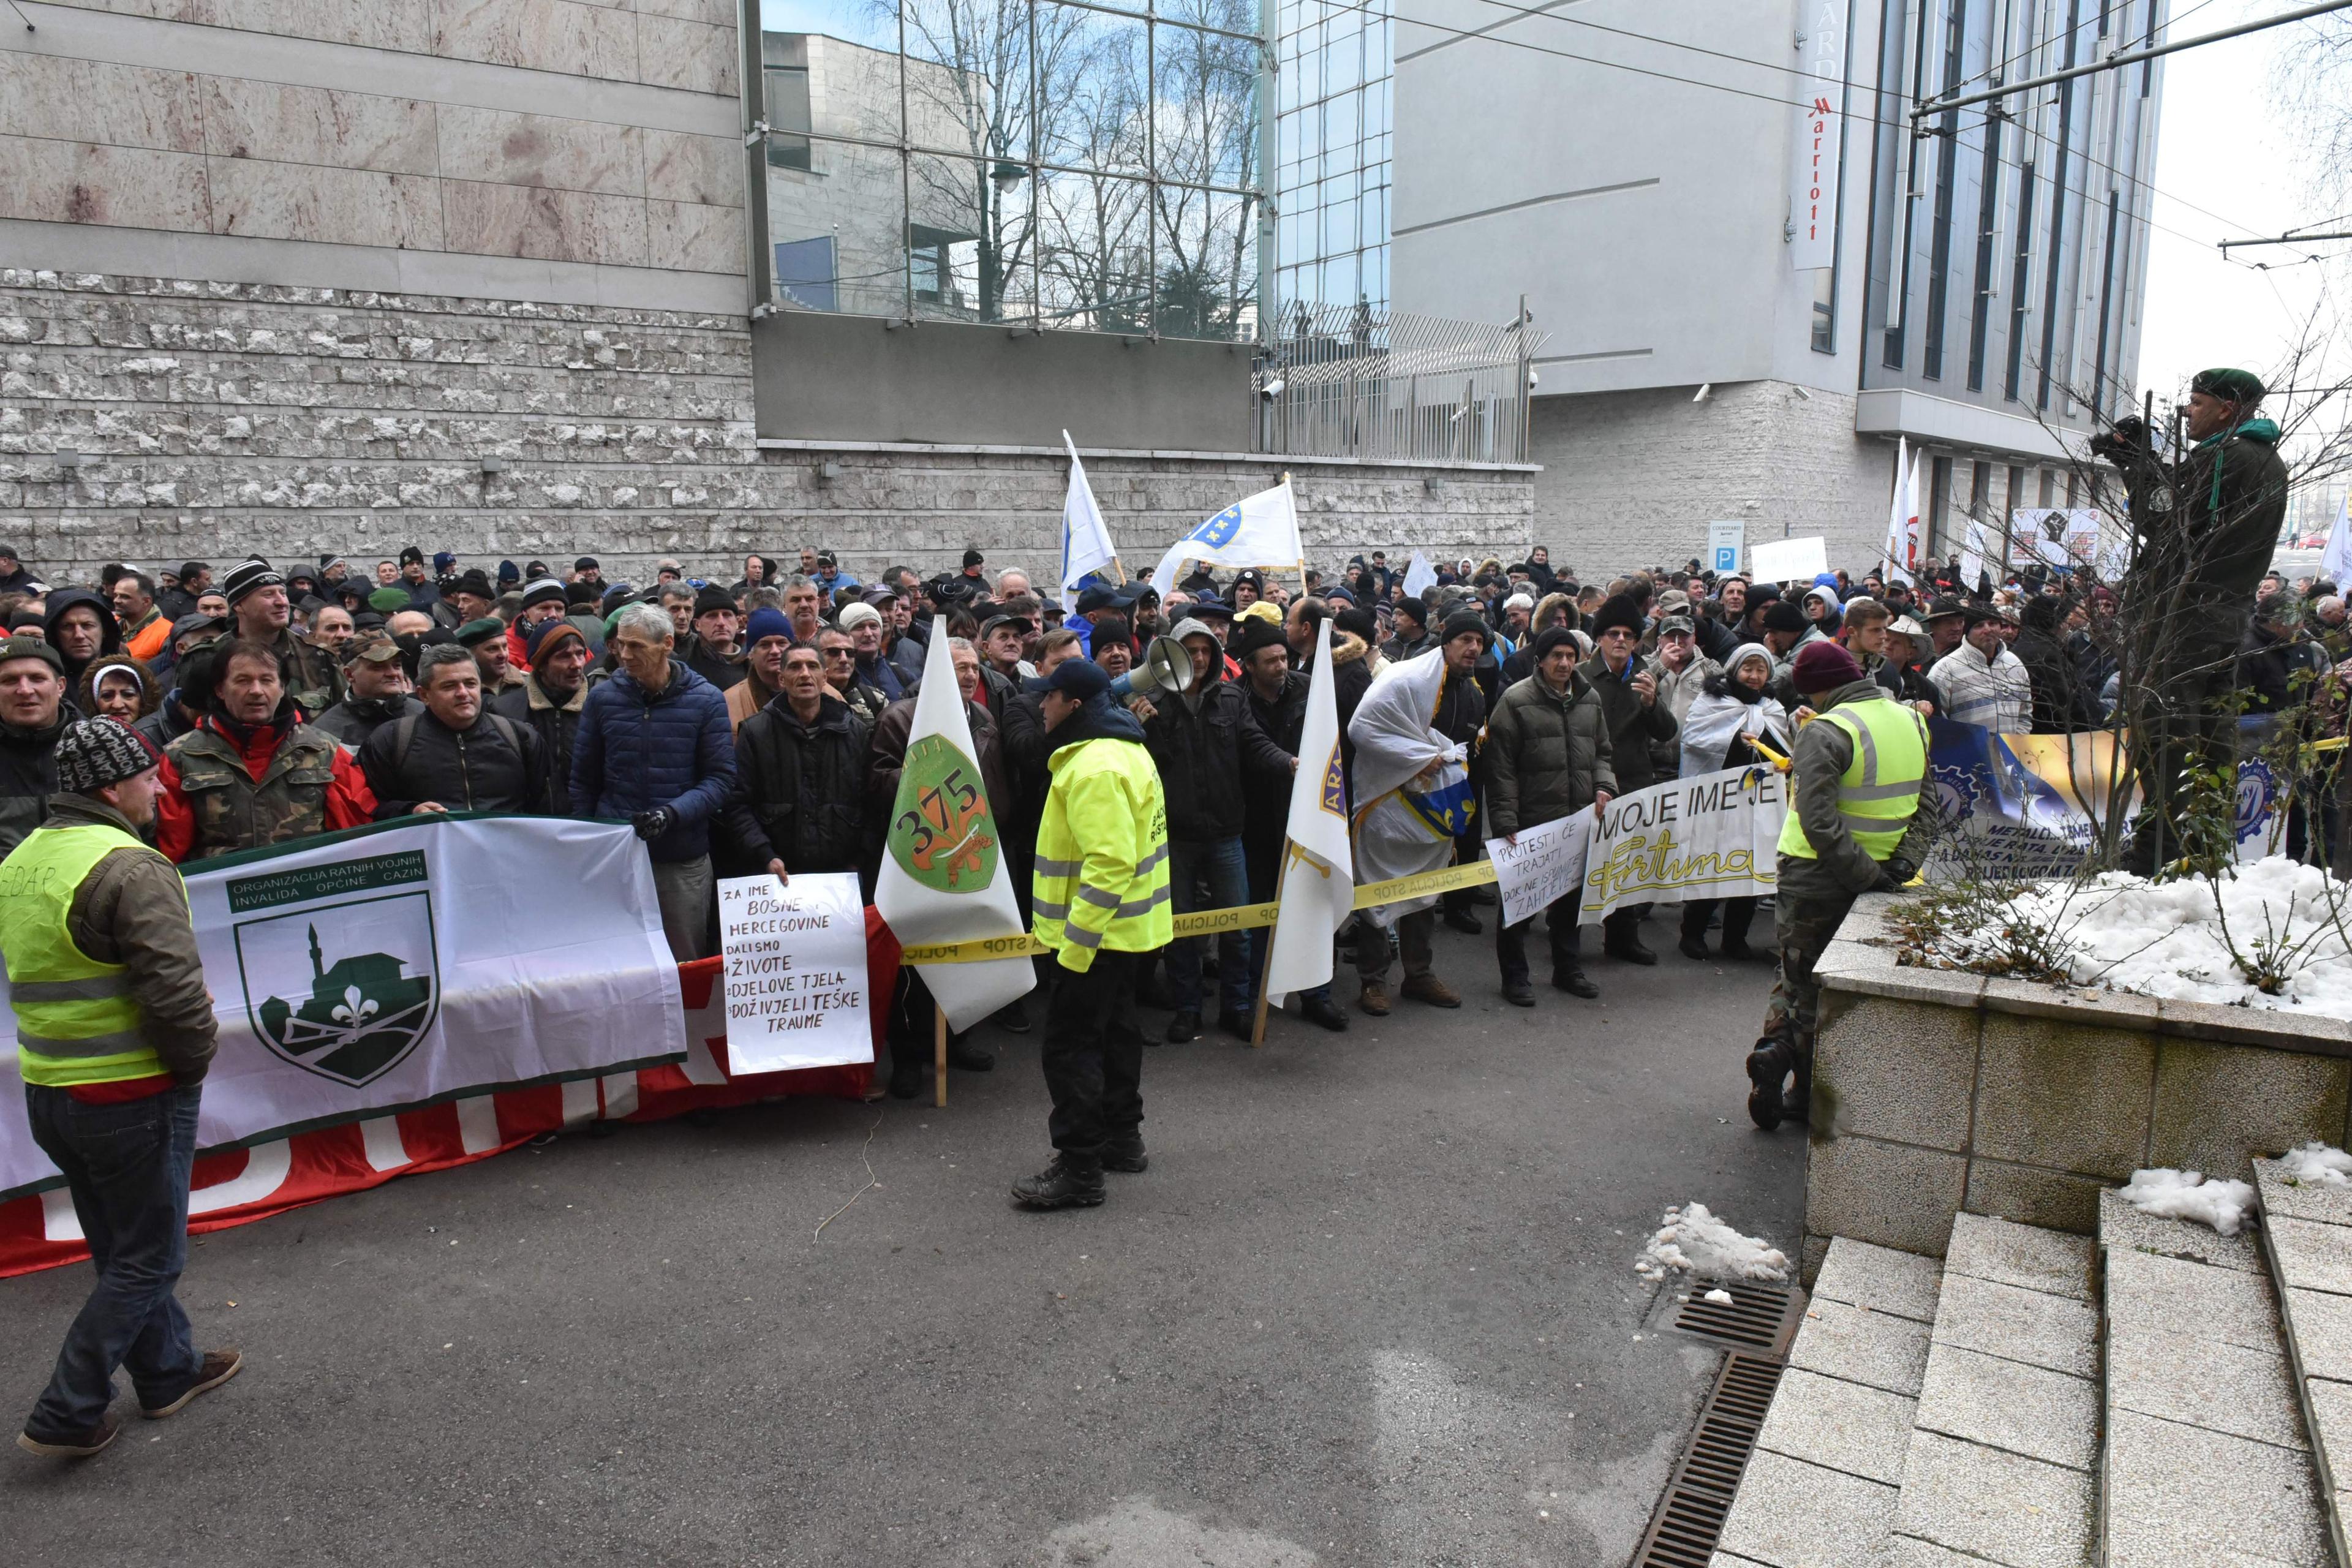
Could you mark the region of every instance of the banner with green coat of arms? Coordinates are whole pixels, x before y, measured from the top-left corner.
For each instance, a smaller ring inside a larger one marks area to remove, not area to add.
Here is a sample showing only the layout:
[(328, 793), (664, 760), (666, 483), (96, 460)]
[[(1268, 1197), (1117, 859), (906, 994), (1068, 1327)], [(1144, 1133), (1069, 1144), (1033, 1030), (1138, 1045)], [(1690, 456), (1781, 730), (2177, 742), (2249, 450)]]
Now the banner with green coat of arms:
[[(664, 938), (646, 850), (627, 826), (553, 817), (425, 816), (206, 861), (184, 879), (220, 1028), (219, 1049), (205, 1083), (198, 1148), (219, 1148), (425, 1103), (677, 1061), (688, 1052), (677, 964)], [(58, 1173), (30, 1138), (20, 1089), (0, 1083), (0, 1197), (49, 1183)], [(0, 1071), (15, 1078), (15, 1016), (0, 1006)]]

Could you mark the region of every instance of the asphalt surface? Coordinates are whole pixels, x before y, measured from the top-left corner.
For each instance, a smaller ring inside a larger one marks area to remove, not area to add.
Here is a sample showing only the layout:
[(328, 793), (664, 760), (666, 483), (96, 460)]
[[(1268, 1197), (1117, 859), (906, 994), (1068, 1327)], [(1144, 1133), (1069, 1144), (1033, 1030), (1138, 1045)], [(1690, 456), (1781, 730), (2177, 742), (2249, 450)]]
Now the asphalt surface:
[[(1105, 1207), (1035, 1215), (1011, 1207), (1006, 1184), (1046, 1158), (1035, 1039), (988, 1031), (998, 1070), (951, 1076), (951, 1106), (802, 1100), (557, 1142), (200, 1238), (181, 1289), (205, 1344), (244, 1348), (245, 1374), (163, 1424), (139, 1420), (125, 1384), (116, 1447), (82, 1465), (0, 1452), (5, 1561), (99, 1563), (1025, 1564), (1129, 1568), (1623, 1563), (1638, 1540), (1720, 1357), (1712, 1343), (1649, 1326), (1657, 1293), (1630, 1266), (1666, 1205), (1695, 1199), (1794, 1252), (1801, 1217), (1802, 1130), (1760, 1135), (1745, 1121), (1738, 1057), (1761, 1012), (1769, 970), (1682, 960), (1663, 918), (1645, 928), (1664, 961), (1648, 971), (1594, 959), (1600, 1004), (1542, 990), (1533, 1013), (1500, 1002), (1490, 942), (1440, 931), (1438, 968), (1466, 994), (1459, 1013), (1409, 1003), (1342, 1036), (1278, 1019), (1261, 1052), (1215, 1033), (1146, 1058), (1148, 1174), (1116, 1176)], [(0, 1283), (0, 1369), (27, 1410), (89, 1279), (86, 1266)]]

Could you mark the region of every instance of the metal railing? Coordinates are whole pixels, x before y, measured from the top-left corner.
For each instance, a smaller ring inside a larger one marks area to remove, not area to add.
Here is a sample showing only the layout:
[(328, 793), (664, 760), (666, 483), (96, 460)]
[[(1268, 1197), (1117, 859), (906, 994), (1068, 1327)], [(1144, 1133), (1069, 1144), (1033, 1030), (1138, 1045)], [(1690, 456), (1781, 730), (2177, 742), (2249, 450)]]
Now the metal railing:
[(1529, 362), (1546, 339), (1526, 318), (1502, 325), (1449, 321), (1356, 306), (1311, 306), (1294, 301), (1270, 323), (1275, 336), (1260, 344), (1252, 379), (1257, 450), (1276, 454), (1430, 462), (1523, 463), (1528, 461)]

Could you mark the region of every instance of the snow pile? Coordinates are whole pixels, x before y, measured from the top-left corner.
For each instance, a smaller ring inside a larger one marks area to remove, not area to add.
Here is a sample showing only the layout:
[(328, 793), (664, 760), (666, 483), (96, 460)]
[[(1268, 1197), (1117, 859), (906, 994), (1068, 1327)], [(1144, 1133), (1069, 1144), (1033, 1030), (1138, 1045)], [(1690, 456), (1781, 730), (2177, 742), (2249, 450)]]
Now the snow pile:
[[(2194, 877), (2159, 885), (2120, 872), (2105, 873), (2081, 886), (2062, 879), (2040, 883), (2002, 905), (2003, 915), (2054, 932), (2069, 952), (2070, 977), (2076, 983), (2163, 998), (2352, 1017), (2352, 892), (2316, 868), (2273, 856), (2242, 868), (2221, 882), (2218, 911), (2211, 879)], [(2259, 946), (2291, 951), (2284, 984), (2276, 994), (2253, 985), (2231, 955), (2231, 943), (2251, 958)], [(1997, 937), (1954, 931), (1942, 940), (1965, 957), (1989, 956), (1997, 951)]]
[(2352, 1186), (2352, 1154), (2314, 1140), (2290, 1152), (2280, 1162), (2286, 1176), (2298, 1184)]
[(1785, 1281), (1789, 1277), (1788, 1257), (1760, 1239), (1744, 1236), (1712, 1215), (1703, 1204), (1694, 1203), (1664, 1211), (1662, 1226), (1650, 1239), (1633, 1268), (1644, 1279), (1663, 1279), (1670, 1271), (1682, 1270), (1704, 1278)]
[(1734, 1299), (1729, 1291), (1717, 1288), (1706, 1291), (1702, 1299), (1710, 1303), (1724, 1305), (1733, 1304)]
[(2161, 1217), (2179, 1218), (2204, 1224), (2223, 1236), (2235, 1236), (2246, 1225), (2255, 1206), (2254, 1190), (2242, 1180), (2209, 1180), (2194, 1171), (2158, 1168), (2137, 1170), (2122, 1191), (2123, 1198), (2142, 1212)]

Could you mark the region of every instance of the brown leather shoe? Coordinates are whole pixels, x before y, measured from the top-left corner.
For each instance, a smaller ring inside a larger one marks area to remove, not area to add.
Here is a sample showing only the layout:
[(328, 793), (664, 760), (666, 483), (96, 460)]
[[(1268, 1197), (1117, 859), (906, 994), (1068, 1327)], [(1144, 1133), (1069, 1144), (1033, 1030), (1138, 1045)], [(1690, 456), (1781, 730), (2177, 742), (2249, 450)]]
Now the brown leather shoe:
[(16, 1444), (26, 1451), (45, 1458), (86, 1458), (94, 1456), (110, 1445), (119, 1433), (119, 1423), (110, 1415), (102, 1418), (99, 1425), (82, 1433), (50, 1438), (37, 1437), (29, 1431), (20, 1432)]
[(1391, 1013), (1391, 1003), (1384, 982), (1377, 980), (1362, 981), (1359, 1003), (1360, 1009), (1370, 1016), (1385, 1016)]
[(1458, 1008), (1461, 1005), (1460, 995), (1433, 973), (1406, 976), (1400, 989), (1401, 995), (1441, 1008)]
[(241, 1352), (234, 1349), (206, 1352), (193, 1382), (164, 1405), (154, 1407), (142, 1406), (142, 1415), (152, 1421), (165, 1418), (184, 1408), (195, 1397), (218, 1387), (237, 1374), (243, 1365)]

